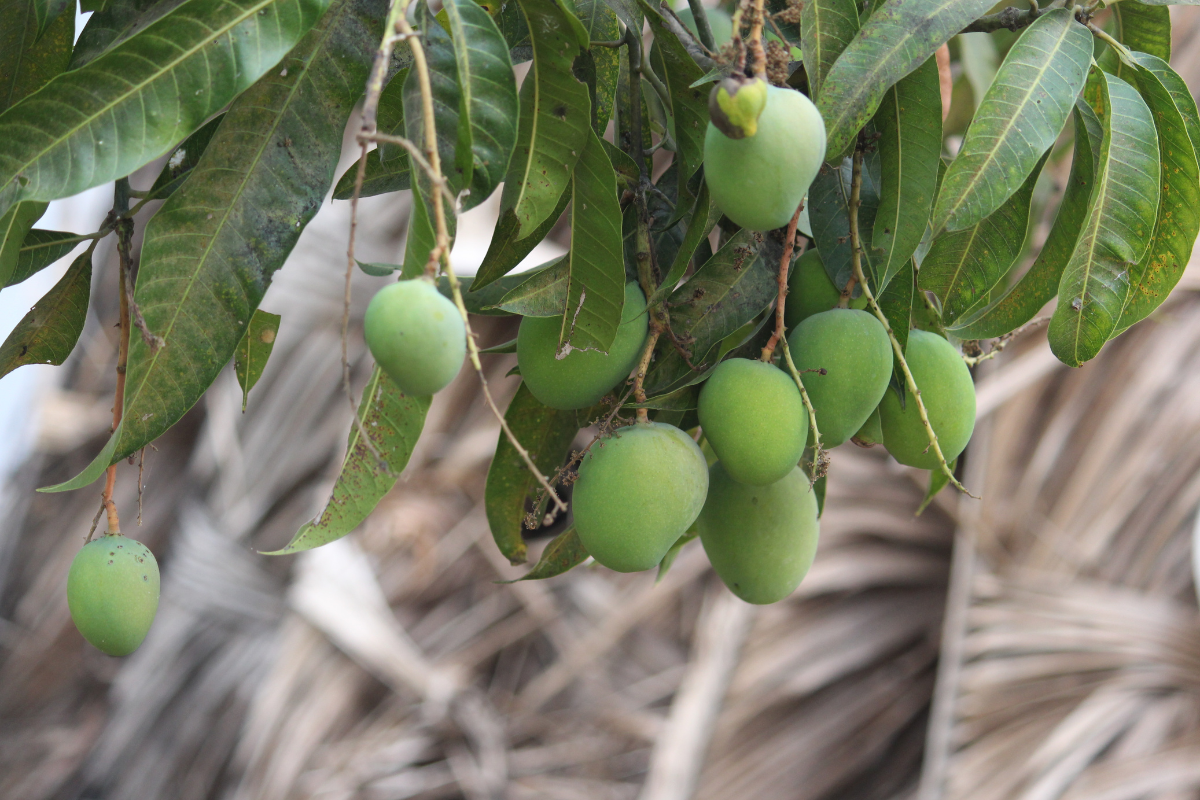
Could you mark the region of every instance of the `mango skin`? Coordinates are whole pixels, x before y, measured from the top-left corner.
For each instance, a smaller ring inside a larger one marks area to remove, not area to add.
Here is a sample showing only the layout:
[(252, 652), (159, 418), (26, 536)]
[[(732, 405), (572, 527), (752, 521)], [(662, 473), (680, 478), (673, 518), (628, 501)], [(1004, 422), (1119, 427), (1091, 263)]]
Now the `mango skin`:
[(389, 285), (377, 292), (368, 305), (364, 321), (364, 331), (367, 344), (379, 367), (406, 394), (417, 396), (432, 395), (446, 386), (457, 376), (466, 354), (466, 334), (462, 317), (453, 302), (441, 295), (433, 281), (423, 277)]
[[(795, 328), (801, 321), (815, 314), (833, 309), (840, 300), (840, 293), (826, 273), (823, 262), (817, 250), (811, 247), (798, 258), (789, 278), (789, 289), (785, 304), (785, 324), (788, 330)], [(867, 305), (866, 296), (861, 294), (858, 298), (851, 299), (848, 306), (853, 309), (865, 309)]]
[(819, 531), (817, 498), (804, 473), (797, 467), (782, 479), (768, 486), (748, 486), (734, 481), (719, 462), (711, 467), (708, 497), (697, 523), (700, 538), (707, 555), (719, 577), (734, 594), (748, 603), (768, 604), (780, 601), (792, 593), (808, 572), (816, 553)]
[(713, 201), (734, 224), (751, 230), (768, 231), (788, 225), (824, 160), (826, 137), (823, 121), (820, 114), (808, 98), (796, 91), (771, 86), (768, 90), (766, 106), (758, 120), (756, 134), (740, 139), (729, 138), (710, 123), (707, 129), (704, 154), (705, 174)]
[(518, 366), (523, 379), (532, 394), (544, 405), (563, 411), (589, 407), (599, 402), (617, 382), (627, 377), (637, 363), (648, 331), (645, 298), (637, 283), (626, 283), (622, 320), (609, 353), (573, 350), (560, 360), (556, 356), (562, 321), (560, 317), (524, 317), (520, 324), (517, 341)]
[(72, 561), (67, 580), (67, 598), (71, 616), (78, 630), (96, 648), (111, 656), (125, 656), (136, 650), (144, 639), (155, 617), (159, 598), (160, 576), (157, 563), (152, 553), (141, 543), (118, 534), (103, 536), (84, 546)]
[(687, 531), (703, 507), (710, 479), (704, 455), (693, 439), (675, 426), (658, 423), (635, 423), (594, 444), (581, 463), (571, 499), (575, 528), (584, 546), (597, 562), (617, 572), (634, 572), (656, 567), (679, 537)]
[[(813, 315), (802, 321), (788, 338), (789, 346), (814, 410), (824, 446), (831, 448), (844, 443), (860, 429), (884, 396), (893, 370), (893, 355), (888, 335), (880, 322), (870, 312), (848, 309), (835, 309)], [(825, 376), (811, 370), (824, 369)]]
[(698, 402), (698, 414), (705, 437), (731, 477), (741, 483), (760, 486), (774, 483), (788, 474), (799, 462), (808, 437), (808, 416), (799, 392), (792, 378), (777, 367), (761, 361), (735, 358), (720, 363), (702, 387)]
[[(964, 450), (972, 435), (976, 416), (975, 389), (970, 371), (958, 352), (947, 340), (933, 333), (915, 329), (910, 331), (905, 357), (919, 390), (931, 424), (947, 463), (953, 461)], [(880, 419), (884, 446), (897, 461), (906, 465), (928, 470), (939, 469), (940, 465), (932, 449), (913, 398), (909, 396), (903, 409), (895, 391), (888, 391), (880, 404)]]

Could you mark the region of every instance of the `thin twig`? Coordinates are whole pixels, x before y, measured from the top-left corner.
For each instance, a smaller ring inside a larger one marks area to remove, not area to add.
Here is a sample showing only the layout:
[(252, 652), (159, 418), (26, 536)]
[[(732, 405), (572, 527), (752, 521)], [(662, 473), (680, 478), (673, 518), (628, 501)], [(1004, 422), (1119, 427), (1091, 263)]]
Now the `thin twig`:
[(757, 78), (766, 78), (766, 57), (762, 42), (762, 35), (764, 16), (764, 0), (752, 0), (752, 14), (750, 22), (751, 26), (749, 46), (749, 54), (752, 60), (753, 75)]
[(861, 185), (863, 156), (861, 148), (856, 147), (853, 157), (852, 186), (850, 214), (850, 236), (852, 251), (851, 263), (856, 277), (872, 311), (886, 330), (897, 361), (904, 375), (907, 389), (915, 401), (919, 417), (930, 441), (930, 447), (937, 458), (941, 469), (955, 488), (973, 498), (977, 498), (958, 481), (943, 454), (936, 434), (931, 425), (921, 394), (905, 358), (903, 350), (886, 316), (880, 308), (862, 272), (860, 253), (860, 239), (858, 227), (858, 189)]
[(775, 329), (761, 353), (761, 361), (770, 362), (777, 344), (785, 335), (785, 304), (788, 291), (788, 272), (794, 247), (796, 231), (799, 217), (804, 207), (802, 199), (787, 227), (786, 239), (778, 270), (777, 285), (776, 322)]
[[(643, 404), (647, 401), (644, 389), (644, 382), (652, 355), (658, 339), (662, 331), (655, 325), (651, 329), (646, 341), (638, 366), (633, 385), (633, 395), (636, 403)], [(639, 407), (636, 411), (637, 421), (643, 423), (648, 422), (648, 409)]]
[[(116, 225), (119, 274), (119, 347), (116, 371), (117, 377), (114, 395), (111, 432), (115, 433), (121, 421), (127, 368), (130, 333), (130, 307), (131, 293), (128, 288), (132, 259), (131, 251), (134, 226), (131, 219), (121, 218)], [(117, 506), (113, 498), (116, 476), (116, 463), (107, 467), (105, 485), (102, 496), (102, 501), (107, 514), (107, 534), (114, 535), (121, 533)], [(114, 193), (114, 211), (120, 214), (128, 210), (128, 180), (124, 178), (117, 181)]]
[(802, 400), (808, 415), (811, 434), (814, 444), (814, 450), (812, 468), (810, 475), (813, 482), (824, 476), (828, 463), (822, 443), (816, 414), (799, 373), (792, 358), (786, 338), (782, 338), (779, 343), (786, 365), (800, 392)]
[(997, 339), (988, 352), (973, 356), (963, 355), (963, 360), (969, 367), (973, 367), (984, 361), (994, 358), (1002, 352), (1012, 340), (1026, 331), (1049, 321), (1051, 317), (1045, 316), (1036, 318), (1028, 322), (1014, 330), (997, 338)]
[(396, 135), (376, 132), (370, 133), (360, 133), (357, 140), (361, 143), (368, 142), (391, 144), (403, 147), (416, 161), (418, 166), (425, 172), (435, 186), (440, 187), (445, 197), (452, 203), (456, 202), (456, 198), (450, 191), (444, 180), (435, 181), (432, 167), (421, 152), (419, 147), (409, 139)]

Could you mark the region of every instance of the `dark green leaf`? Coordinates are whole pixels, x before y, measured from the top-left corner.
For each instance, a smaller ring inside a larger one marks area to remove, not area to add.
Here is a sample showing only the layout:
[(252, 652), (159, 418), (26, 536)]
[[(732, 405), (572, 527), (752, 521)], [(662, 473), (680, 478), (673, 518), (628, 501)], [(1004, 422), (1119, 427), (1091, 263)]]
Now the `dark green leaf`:
[(1037, 163), (1058, 137), (1085, 82), (1092, 52), (1092, 35), (1067, 9), (1054, 9), (1043, 14), (1022, 34), (1008, 54), (974, 116), (959, 153), (947, 171), (934, 210), (934, 229), (966, 230), (994, 212), (1023, 185)]
[(75, 233), (33, 229), (25, 237), (19, 249), (16, 263), (7, 284), (0, 282), (0, 287), (17, 284), (69, 254), (83, 238)]
[(654, 65), (662, 81), (666, 85), (671, 103), (670, 133), (677, 147), (677, 163), (680, 167), (679, 180), (685, 185), (703, 162), (704, 143), (708, 124), (707, 91), (703, 88), (695, 88), (691, 85), (703, 76), (703, 71), (690, 56), (678, 37), (669, 31), (662, 15), (655, 10), (647, 0), (640, 0), (655, 37), (654, 52), (661, 61)]
[(554, 539), (546, 546), (537, 564), (525, 575), (514, 581), (506, 581), (502, 583), (513, 583), (526, 580), (540, 580), (550, 578), (564, 573), (585, 561), (589, 556), (573, 526)]
[(555, 0), (518, 0), (529, 25), (534, 52), (533, 67), (521, 88), (521, 108), (516, 148), (509, 166), (501, 201), (500, 219), (503, 224), (509, 216), (516, 217), (516, 239), (527, 238), (551, 217), (567, 187), (576, 163), (586, 146), (591, 116), (590, 99), (587, 85), (576, 77), (573, 70), (574, 62), (587, 47), (587, 35), (578, 19)]
[(25, 364), (43, 364), (62, 365), (74, 348), (85, 323), (90, 295), (91, 273), (91, 249), (76, 259), (63, 277), (31, 310), (17, 325), (0, 347), (0, 377)]
[[(463, 200), (463, 211), (481, 204), (504, 178), (516, 138), (516, 122), (519, 111), (516, 85), (506, 42), (488, 13), (472, 0), (446, 0), (444, 6), (450, 25), (461, 93), (459, 112), (459, 149), (455, 161), (463, 171), (470, 170), (470, 195)], [(467, 145), (466, 152), (461, 152), (464, 140)]]
[[(1168, 62), (1171, 55), (1171, 22), (1169, 9), (1165, 6), (1153, 6), (1131, 0), (1112, 4), (1112, 21), (1116, 38), (1131, 50), (1151, 55)], [(1108, 71), (1128, 81), (1136, 81), (1131, 69), (1121, 61), (1116, 52), (1110, 47), (1099, 60), (1099, 64)]]
[[(522, 534), (530, 502), (539, 486), (535, 477), (527, 468), (518, 452), (501, 431), (495, 455), (489, 469), (485, 490), (485, 509), (493, 537), (500, 551), (514, 564), (526, 562), (526, 548)], [(543, 475), (552, 475), (565, 461), (571, 443), (580, 427), (580, 419), (586, 412), (562, 411), (543, 406), (522, 383), (504, 415), (506, 422)]]
[[(381, 92), (377, 109), (376, 125), (380, 132), (390, 135), (406, 137), (408, 132), (405, 126), (404, 101), (404, 92), (410, 69), (405, 68), (399, 70), (385, 85)], [(397, 159), (408, 161), (408, 151), (401, 146), (382, 142), (378, 147), (379, 157), (384, 164), (390, 165)]]
[(675, 290), (676, 286), (685, 273), (688, 266), (700, 245), (708, 236), (720, 218), (722, 212), (711, 202), (707, 183), (703, 183), (693, 206), (684, 239), (667, 274), (660, 285), (647, 301), (647, 306), (652, 305)]
[[(462, 101), (454, 46), (447, 32), (435, 21), (426, 4), (419, 5), (421, 16), (421, 34), (430, 80), (438, 151), (441, 169), (451, 194), (456, 195), (470, 184), (473, 164), (466, 156), (461, 162), (456, 160), (460, 137), (466, 137), (465, 154), (470, 152), (470, 132), (460, 133), (460, 106)], [(404, 122), (407, 137), (422, 153), (426, 152), (425, 124), (419, 77), (417, 70), (410, 70), (403, 86)], [(434, 195), (429, 176), (422, 169), (414, 169), (416, 185), (432, 220)]]
[(70, 56), (70, 69), (78, 69), (145, 28), (182, 4), (186, 0), (110, 0), (105, 7), (95, 12), (87, 21)]
[(568, 286), (570, 279), (570, 265), (566, 256), (562, 256), (528, 273), (506, 276), (477, 293), (482, 295), (512, 278), (524, 278), (522, 282), (502, 295), (495, 306), (506, 311), (523, 316), (546, 317), (562, 316), (567, 306)]
[[(34, 0), (35, 14), (37, 19), (36, 34), (39, 39), (45, 33), (48, 27), (69, 11), (73, 12), (75, 4), (69, 0)], [(73, 13), (69, 16), (74, 17)]]
[(257, 309), (254, 313), (247, 329), (236, 349), (234, 359), (236, 376), (243, 393), (243, 411), (245, 410), (249, 392), (257, 382), (262, 374), (275, 342), (281, 318), (277, 315)]
[(917, 284), (921, 290), (933, 292), (938, 298), (942, 308), (942, 320), (948, 328), (985, 302), (995, 288), (999, 286), (1020, 255), (1025, 241), (1032, 194), (1046, 156), (1042, 157), (1022, 186), (993, 213), (966, 229), (943, 232), (935, 238), (920, 265)]
[(568, 294), (558, 346), (564, 350), (597, 350), (607, 353), (614, 340), (621, 321), (624, 302), (625, 272), (622, 239), (622, 214), (616, 194), (616, 176), (599, 138), (594, 132), (589, 131), (589, 140), (576, 166), (572, 181), (571, 246), (568, 258), (569, 270)]
[(827, 134), (827, 156), (834, 157), (843, 153), (860, 130), (875, 113), (887, 89), (926, 61), (949, 38), (989, 9), (993, 0), (886, 0), (866, 21), (854, 39), (838, 58), (828, 73), (818, 105), (825, 122)]
[(232, 356), (275, 271), (281, 266), (306, 225), (324, 201), (340, 154), (344, 127), (361, 91), (380, 32), (383, 4), (378, 0), (339, 0), (279, 67), (264, 77), (232, 105), (190, 178), (163, 206), (147, 225), (135, 295), (150, 330), (167, 344), (153, 353), (140, 336), (131, 337), (124, 417), (109, 446), (82, 474), (54, 490), (75, 489), (93, 482), (112, 461), (126, 456), (147, 444), (176, 422), (201, 396)]
[(697, 538), (699, 534), (694, 527), (678, 539), (671, 547), (661, 561), (659, 565), (655, 580), (656, 584), (662, 581), (671, 568), (679, 553), (685, 545)]
[(835, 62), (859, 31), (859, 20), (857, 4), (852, 0), (809, 0), (802, 5), (800, 22), (803, 57), (811, 94), (814, 99), (819, 96), (826, 77)]
[[(411, 175), (408, 158), (400, 158), (385, 162), (380, 160), (381, 150), (377, 149), (368, 153), (363, 185), (359, 197), (369, 197), (409, 189), (411, 185)], [(332, 195), (334, 200), (348, 200), (352, 198), (358, 167), (357, 160), (346, 171), (337, 182)]]
[[(288, 545), (267, 555), (291, 554), (315, 548), (345, 536), (360, 524), (391, 489), (407, 463), (423, 427), (430, 400), (426, 397), (410, 397), (401, 392), (376, 366), (366, 387), (357, 413), (362, 425), (351, 425), (346, 456), (326, 507), (317, 519), (302, 526)], [(361, 436), (360, 430), (365, 432), (385, 463), (380, 463)]]
[[(421, 193), (415, 191), (411, 197), (411, 206), (405, 243), (405, 254), (401, 275), (402, 279), (414, 278), (422, 274), (426, 269), (430, 254), (436, 245), (435, 222), (430, 216)], [(453, 214), (447, 214), (446, 220), (449, 234), (452, 240), (455, 232), (456, 218)]]
[(879, 286), (886, 288), (894, 275), (908, 265), (926, 230), (937, 185), (942, 135), (941, 101), (939, 75), (934, 58), (930, 60), (888, 90), (874, 119), (874, 127), (879, 134), (880, 198), (871, 236), (872, 260), (877, 263), (875, 270), (880, 276)]
[(12, 207), (0, 217), (0, 287), (12, 285), (24, 279), (18, 276), (18, 264), (23, 243), (37, 221), (45, 212), (48, 204), (41, 202), (23, 202)]
[(488, 251), (478, 271), (473, 284), (473, 291), (488, 285), (513, 269), (540, 243), (559, 220), (570, 201), (572, 194), (568, 191), (564, 191), (550, 215), (530, 235), (517, 239), (519, 223), (515, 214), (502, 214), (495, 227)]
[(697, 408), (698, 402), (699, 386), (692, 384), (665, 394), (648, 397), (645, 403), (628, 402), (622, 407), (628, 409), (635, 409), (642, 408), (665, 411), (685, 411)]
[(0, 140), (9, 144), (0, 154), (0, 214), (20, 200), (49, 200), (69, 196), (128, 174), (150, 162), (191, 133), (278, 62), (323, 14), (329, 0), (190, 0), (145, 29), (78, 70), (61, 74), (39, 91), (0, 114)]
[[(590, 76), (589, 82), (592, 104), (592, 124), (597, 133), (603, 136), (608, 122), (612, 115), (619, 71), (619, 54), (616, 49), (607, 47), (592, 47), (581, 57), (584, 67)], [(612, 41), (622, 38), (617, 16), (603, 0), (580, 0), (575, 5), (576, 14), (586, 30), (591, 41)]]
[(149, 191), (147, 197), (153, 199), (166, 199), (179, 187), (199, 162), (201, 156), (211, 140), (222, 120), (224, 115), (219, 115), (204, 125), (174, 150)]
[(1070, 366), (1077, 366), (1094, 357), (1116, 329), (1130, 292), (1131, 273), (1146, 252), (1153, 234), (1159, 203), (1159, 181), (1160, 173), (1158, 139), (1152, 114), (1138, 92), (1122, 80), (1093, 67), (1084, 97), (1102, 123), (1104, 135), (1087, 219), (1060, 282), (1057, 307), (1049, 325), (1049, 342), (1054, 355)]
[[(915, 299), (915, 277), (911, 258), (896, 274), (883, 290), (878, 299), (879, 308), (887, 318), (902, 351), (906, 348), (911, 323), (912, 309)], [(893, 380), (896, 386), (904, 387), (904, 378), (898, 360), (894, 360)]]
[(67, 67), (72, 48), (74, 28), (74, 15), (62, 15), (53, 20), (43, 32), (38, 31), (37, 10), (46, 0), (0, 0), (0, 111), (4, 111), (28, 95), (38, 90)]
[[(1196, 107), (1182, 80), (1165, 61), (1151, 55), (1136, 53), (1134, 58), (1140, 66), (1136, 76), (1142, 94), (1155, 118), (1159, 140), (1160, 161), (1162, 166), (1160, 200), (1154, 237), (1144, 257), (1132, 272), (1130, 294), (1118, 325), (1118, 332), (1146, 317), (1164, 301), (1179, 280), (1188, 264), (1200, 227), (1200, 170), (1194, 143), (1188, 134), (1186, 118), (1197, 118)], [(1181, 91), (1173, 94), (1167, 87), (1170, 83)], [(1186, 111), (1177, 106), (1179, 101)]]
[[(849, 202), (852, 177), (852, 161), (847, 157), (837, 166), (823, 165), (809, 190), (808, 199), (809, 220), (814, 239), (829, 277), (840, 291), (848, 282), (852, 274), (851, 254), (852, 250), (849, 238)], [(862, 248), (861, 259), (864, 274), (877, 286), (875, 262), (879, 254), (872, 248), (872, 236), (880, 199), (881, 165), (879, 151), (873, 151), (864, 157), (858, 221)]]

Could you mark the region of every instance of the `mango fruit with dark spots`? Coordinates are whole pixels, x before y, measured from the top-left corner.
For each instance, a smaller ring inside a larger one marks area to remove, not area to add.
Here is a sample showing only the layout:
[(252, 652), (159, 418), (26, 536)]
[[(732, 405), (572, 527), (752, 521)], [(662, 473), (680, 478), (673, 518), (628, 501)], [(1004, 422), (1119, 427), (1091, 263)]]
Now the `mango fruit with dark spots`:
[(107, 655), (124, 656), (136, 650), (145, 638), (155, 617), (159, 598), (160, 578), (158, 566), (153, 554), (141, 543), (117, 534), (104, 536), (85, 545), (74, 558), (67, 578), (67, 595), (69, 611), (77, 628), (87, 641)]

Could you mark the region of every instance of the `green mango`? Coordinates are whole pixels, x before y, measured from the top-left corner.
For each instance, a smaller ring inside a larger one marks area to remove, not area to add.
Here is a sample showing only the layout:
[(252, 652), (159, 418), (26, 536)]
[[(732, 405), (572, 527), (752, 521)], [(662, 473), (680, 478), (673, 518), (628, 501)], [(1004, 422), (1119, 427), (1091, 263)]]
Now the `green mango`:
[(793, 358), (812, 404), (825, 447), (832, 448), (845, 442), (861, 428), (882, 398), (888, 386), (893, 366), (893, 356), (889, 338), (881, 323), (869, 312), (850, 309), (832, 309), (806, 318), (797, 326), (788, 339)]
[(364, 320), (364, 333), (368, 347), (383, 372), (406, 394), (417, 396), (432, 395), (450, 383), (461, 369), (466, 353), (465, 325), (457, 306), (439, 292), (435, 283), (428, 278), (422, 277), (391, 284), (378, 291), (369, 303)]
[[(971, 374), (960, 354), (948, 341), (934, 333), (914, 329), (910, 331), (905, 353), (905, 358), (921, 395), (930, 422), (947, 463), (958, 457), (965, 448), (973, 432), (976, 413), (975, 390)], [(939, 463), (931, 448), (927, 433), (920, 419), (916, 403), (909, 394), (903, 407), (896, 391), (887, 391), (879, 407), (883, 443), (890, 454), (902, 464), (929, 470), (941, 469)]]
[[(815, 314), (835, 308), (840, 300), (840, 292), (826, 273), (823, 262), (816, 248), (811, 247), (798, 258), (789, 278), (788, 293), (785, 303), (785, 324), (788, 330), (792, 330), (803, 320)], [(865, 295), (861, 294), (848, 303), (851, 309), (865, 309), (868, 304)]]
[(808, 416), (799, 392), (792, 378), (770, 363), (734, 357), (720, 363), (702, 387), (698, 400), (698, 414), (705, 437), (729, 474), (739, 482), (752, 485), (767, 485), (780, 480), (796, 466), (802, 456), (808, 434)]
[(557, 358), (562, 317), (524, 317), (520, 323), (517, 340), (518, 365), (522, 377), (530, 392), (544, 405), (561, 410), (572, 410), (596, 405), (618, 382), (627, 378), (639, 359), (648, 331), (645, 297), (637, 283), (626, 283), (622, 319), (609, 352), (571, 350), (564, 358)]
[(720, 461), (710, 469), (708, 496), (696, 525), (704, 548), (717, 574), (732, 592), (747, 603), (762, 604), (778, 602), (792, 593), (809, 570), (816, 552), (819, 531), (817, 495), (798, 466), (778, 482), (765, 486), (747, 486), (731, 478)]
[(736, 139), (728, 137), (710, 122), (706, 134), (704, 155), (705, 175), (713, 201), (729, 219), (739, 226), (756, 231), (772, 230), (788, 225), (824, 160), (826, 137), (821, 115), (807, 97), (794, 90), (771, 86), (754, 135)]
[(599, 563), (618, 572), (642, 571), (657, 566), (674, 543), (689, 529), (702, 508), (710, 479), (704, 456), (696, 442), (678, 427), (660, 423), (634, 423), (595, 443), (581, 461), (571, 499), (576, 531), (589, 554)]
[(125, 656), (136, 650), (144, 639), (155, 617), (159, 598), (160, 580), (158, 565), (152, 553), (138, 541), (116, 534), (103, 536), (84, 546), (74, 558), (67, 578), (67, 596), (70, 615), (80, 633), (95, 647), (108, 655)]

